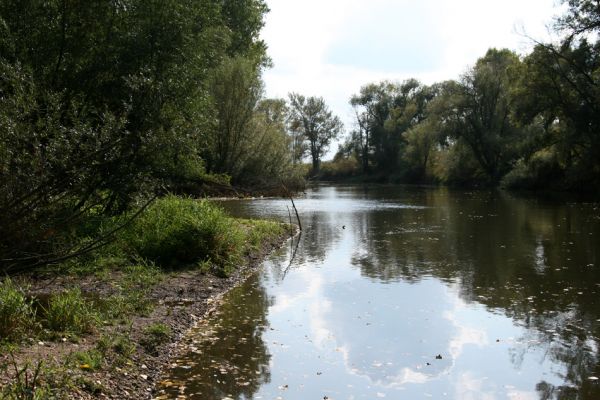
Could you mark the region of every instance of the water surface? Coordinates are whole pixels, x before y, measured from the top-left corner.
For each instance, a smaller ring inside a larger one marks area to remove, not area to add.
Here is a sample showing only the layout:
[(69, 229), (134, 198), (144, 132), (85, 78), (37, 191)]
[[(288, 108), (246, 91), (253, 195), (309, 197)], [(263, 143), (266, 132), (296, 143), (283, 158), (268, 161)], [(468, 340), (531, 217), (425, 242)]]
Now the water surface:
[[(163, 379), (162, 398), (245, 399), (600, 399), (600, 300), (600, 204), (520, 198), (501, 192), (457, 192), (444, 189), (384, 186), (324, 186), (312, 188), (297, 202), (305, 232), (273, 255), (260, 273), (227, 295), (218, 313), (196, 329), (189, 339), (189, 352), (176, 361)], [(223, 202), (233, 215), (289, 220), (286, 200), (261, 199)]]

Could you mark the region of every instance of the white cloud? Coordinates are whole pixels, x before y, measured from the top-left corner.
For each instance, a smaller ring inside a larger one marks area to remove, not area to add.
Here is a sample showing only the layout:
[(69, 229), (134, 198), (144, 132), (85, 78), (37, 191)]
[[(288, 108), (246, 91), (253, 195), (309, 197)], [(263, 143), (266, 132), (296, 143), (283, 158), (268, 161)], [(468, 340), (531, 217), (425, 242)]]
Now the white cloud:
[(519, 33), (524, 29), (529, 36), (541, 39), (549, 38), (547, 27), (558, 12), (554, 0), (419, 0), (307, 0), (301, 1), (279, 0), (266, 0), (270, 9), (262, 35), (269, 48), (268, 52), (275, 66), (265, 73), (266, 90), (269, 97), (285, 97), (293, 91), (312, 96), (322, 96), (338, 116), (351, 128), (352, 114), (348, 101), (365, 84), (386, 79), (399, 80), (415, 77), (426, 83), (457, 78), (491, 47), (507, 47), (522, 53), (531, 47), (531, 42)]

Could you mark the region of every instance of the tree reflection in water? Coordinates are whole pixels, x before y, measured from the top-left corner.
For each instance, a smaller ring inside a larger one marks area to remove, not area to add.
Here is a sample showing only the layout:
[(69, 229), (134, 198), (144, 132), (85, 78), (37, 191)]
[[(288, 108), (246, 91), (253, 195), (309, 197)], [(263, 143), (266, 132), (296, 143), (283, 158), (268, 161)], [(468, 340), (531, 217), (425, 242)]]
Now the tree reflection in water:
[(429, 207), (423, 210), (406, 209), (364, 214), (354, 221), (356, 244), (352, 262), (366, 277), (387, 281), (417, 282), (427, 275), (458, 284), (462, 300), (483, 304), (491, 310), (500, 311), (527, 329), (530, 337), (520, 338), (517, 342), (529, 344), (511, 349), (511, 359), (517, 368), (531, 347), (541, 348), (553, 362), (565, 366), (565, 385), (557, 387), (542, 381), (536, 387), (541, 399), (599, 398), (598, 384), (586, 378), (600, 375), (600, 319), (600, 283), (598, 270), (600, 263), (598, 208), (592, 204), (579, 203), (555, 204), (516, 198), (505, 193), (474, 192), (469, 194), (440, 190), (418, 192), (416, 202)]
[[(600, 384), (588, 378), (600, 375), (599, 347), (600, 343), (600, 208), (594, 204), (543, 201), (519, 198), (500, 192), (456, 192), (445, 189), (383, 186), (315, 188), (297, 204), (305, 227), (299, 243), (291, 243), (288, 252), (298, 251), (291, 265), (288, 254), (235, 294), (212, 323), (212, 332), (203, 337), (200, 329), (193, 344), (201, 355), (186, 356), (183, 363), (197, 363), (192, 369), (174, 369), (175, 375), (186, 380), (185, 394), (203, 393), (198, 399), (248, 399), (256, 396), (298, 399), (323, 397), (325, 389), (337, 390), (337, 398), (370, 398), (388, 390), (390, 398), (413, 398), (430, 392), (454, 398), (483, 398), (600, 399)], [(251, 212), (248, 217), (276, 216), (287, 222), (286, 201), (264, 200), (229, 204)], [(272, 296), (278, 302), (274, 308), (266, 296)], [(276, 330), (265, 332), (267, 322)], [(289, 345), (289, 350), (280, 348), (276, 343)], [(268, 213), (281, 208), (281, 215)], [(443, 351), (443, 360), (434, 357)]]

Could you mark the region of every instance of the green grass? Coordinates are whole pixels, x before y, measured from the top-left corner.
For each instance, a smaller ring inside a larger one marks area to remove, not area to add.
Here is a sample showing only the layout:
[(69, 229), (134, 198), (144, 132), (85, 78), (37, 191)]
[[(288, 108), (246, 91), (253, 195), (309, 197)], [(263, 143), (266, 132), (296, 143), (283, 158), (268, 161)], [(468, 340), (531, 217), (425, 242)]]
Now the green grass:
[(92, 332), (99, 322), (98, 315), (91, 301), (85, 299), (78, 288), (74, 288), (52, 296), (49, 300), (47, 307), (44, 311), (45, 317), (43, 323), (46, 328), (52, 331), (60, 333), (66, 333), (78, 335)]
[(257, 250), (266, 242), (274, 240), (289, 231), (289, 226), (271, 221), (259, 220), (243, 220), (239, 222), (245, 227), (246, 235), (246, 251), (252, 251)]
[(42, 382), (43, 370), (43, 361), (38, 361), (35, 367), (28, 362), (22, 366), (18, 366), (13, 358), (8, 362), (0, 367), (6, 375), (8, 369), (12, 369), (13, 373), (11, 381), (6, 386), (0, 387), (0, 399), (5, 400), (40, 400), (50, 398), (51, 391), (49, 387)]
[(22, 288), (18, 287), (10, 278), (5, 278), (0, 284), (0, 341), (21, 339), (22, 335), (29, 332), (35, 325), (35, 313), (31, 300), (26, 297)]
[(240, 249), (243, 245), (243, 237), (239, 231), (231, 229), (231, 222), (222, 209), (209, 202), (173, 196), (168, 196), (158, 200), (147, 209), (132, 225), (124, 234), (124, 240), (132, 247), (136, 254), (143, 258), (162, 266), (177, 267), (200, 263), (207, 260), (220, 265), (226, 265), (236, 262), (241, 254)]
[(127, 334), (103, 334), (97, 343), (95, 349), (102, 355), (104, 359), (110, 359), (110, 366), (121, 366), (131, 359), (136, 350), (136, 345)]
[(242, 262), (244, 254), (259, 247), (262, 242), (282, 234), (286, 228), (281, 224), (269, 221), (239, 220), (229, 217), (220, 207), (208, 201), (168, 196), (155, 202), (126, 232), (123, 239), (137, 256), (161, 266), (174, 268), (196, 266), (209, 270), (218, 275), (228, 275)]
[(67, 364), (82, 370), (87, 371), (95, 371), (99, 370), (102, 366), (104, 362), (104, 355), (97, 349), (89, 349), (91, 350), (75, 352), (70, 354), (67, 360)]

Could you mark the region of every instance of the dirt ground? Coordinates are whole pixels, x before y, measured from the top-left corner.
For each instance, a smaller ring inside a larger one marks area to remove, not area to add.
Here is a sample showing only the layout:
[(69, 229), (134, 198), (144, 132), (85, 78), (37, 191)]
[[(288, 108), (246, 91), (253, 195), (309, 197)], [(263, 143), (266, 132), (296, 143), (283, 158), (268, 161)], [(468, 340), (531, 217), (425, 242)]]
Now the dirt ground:
[[(155, 286), (149, 295), (155, 305), (149, 316), (135, 316), (131, 318), (131, 326), (107, 326), (99, 328), (95, 333), (82, 337), (76, 344), (64, 339), (48, 342), (41, 342), (36, 339), (25, 338), (31, 345), (24, 345), (14, 354), (17, 365), (24, 365), (27, 361), (34, 365), (41, 359), (46, 366), (57, 365), (64, 365), (64, 360), (70, 353), (94, 348), (102, 335), (127, 335), (135, 345), (135, 350), (125, 365), (117, 367), (110, 364), (110, 360), (98, 371), (83, 371), (75, 367), (62, 372), (69, 377), (68, 382), (80, 382), (69, 387), (68, 398), (77, 399), (151, 399), (157, 382), (163, 369), (169, 366), (170, 362), (175, 355), (177, 344), (186, 333), (198, 321), (204, 318), (218, 303), (220, 297), (226, 292), (242, 282), (260, 266), (264, 258), (275, 248), (280, 246), (288, 237), (283, 237), (270, 243), (266, 243), (261, 250), (247, 257), (247, 262), (233, 275), (227, 278), (221, 278), (195, 271), (168, 274), (162, 282)], [(42, 279), (32, 283), (31, 291), (37, 295), (55, 292), (75, 284), (80, 287), (83, 293), (99, 297), (111, 295), (115, 290), (109, 279), (99, 283), (94, 277), (76, 278), (78, 277)], [(169, 342), (149, 350), (140, 344), (144, 333), (144, 328), (153, 323), (161, 323), (170, 327), (172, 334)], [(9, 361), (6, 353), (0, 356), (0, 362)]]

